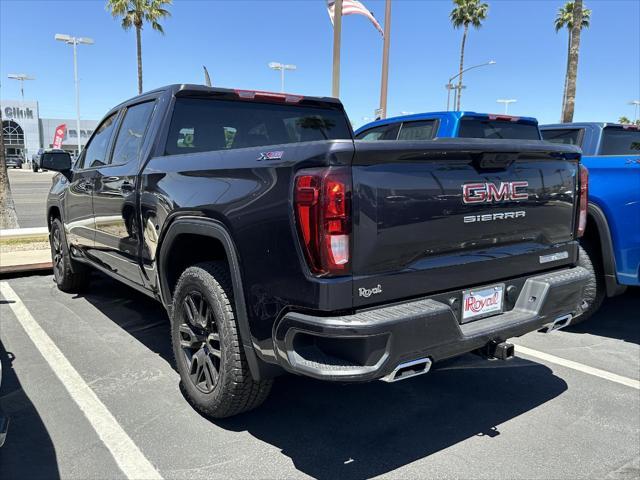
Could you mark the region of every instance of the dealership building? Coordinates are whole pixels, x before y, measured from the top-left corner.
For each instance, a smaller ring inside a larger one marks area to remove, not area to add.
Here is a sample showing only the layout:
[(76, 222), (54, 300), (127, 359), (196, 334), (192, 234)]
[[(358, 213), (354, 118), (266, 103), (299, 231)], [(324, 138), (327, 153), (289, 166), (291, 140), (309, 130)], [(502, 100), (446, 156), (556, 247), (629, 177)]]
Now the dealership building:
[(0, 108), (2, 112), (2, 128), (5, 150), (5, 154), (12, 155), (20, 155), (28, 161), (41, 148), (52, 148), (56, 129), (59, 125), (66, 125), (66, 130), (62, 142), (62, 148), (73, 154), (77, 154), (78, 144), (78, 134), (80, 139), (80, 145), (84, 146), (97, 126), (98, 121), (92, 120), (81, 120), (79, 133), (77, 130), (76, 119), (48, 118), (40, 118), (38, 105), (38, 101), (0, 100)]

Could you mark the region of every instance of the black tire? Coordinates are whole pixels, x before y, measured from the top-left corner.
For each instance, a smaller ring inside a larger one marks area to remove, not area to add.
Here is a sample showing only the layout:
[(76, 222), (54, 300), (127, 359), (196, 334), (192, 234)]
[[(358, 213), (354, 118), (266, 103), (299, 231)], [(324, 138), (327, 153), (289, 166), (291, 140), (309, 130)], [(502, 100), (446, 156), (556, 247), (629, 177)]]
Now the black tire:
[(51, 225), (50, 240), (54, 276), (54, 280), (61, 291), (72, 293), (78, 292), (83, 290), (88, 286), (90, 279), (90, 271), (86, 266), (75, 261), (71, 258), (66, 240), (62, 223), (60, 219), (54, 218)]
[(254, 409), (264, 402), (271, 390), (272, 380), (255, 381), (251, 375), (240, 339), (234, 310), (233, 293), (228, 267), (225, 262), (206, 262), (187, 268), (180, 277), (174, 292), (171, 319), (171, 334), (175, 362), (181, 378), (181, 387), (186, 397), (195, 408), (206, 416), (217, 418), (230, 417)]
[(32, 165), (32, 171), (35, 173), (37, 173), (39, 169), (38, 170), (38, 166), (34, 163)]
[[(599, 262), (599, 258), (590, 247), (586, 244), (579, 247), (579, 256), (578, 265), (586, 269), (591, 273), (590, 278), (584, 289), (584, 301), (587, 307), (583, 309), (583, 313), (573, 319), (571, 324), (574, 325), (584, 322), (594, 315), (603, 303), (605, 296), (605, 288), (603, 278), (602, 269)], [(587, 247), (588, 251), (583, 246)]]

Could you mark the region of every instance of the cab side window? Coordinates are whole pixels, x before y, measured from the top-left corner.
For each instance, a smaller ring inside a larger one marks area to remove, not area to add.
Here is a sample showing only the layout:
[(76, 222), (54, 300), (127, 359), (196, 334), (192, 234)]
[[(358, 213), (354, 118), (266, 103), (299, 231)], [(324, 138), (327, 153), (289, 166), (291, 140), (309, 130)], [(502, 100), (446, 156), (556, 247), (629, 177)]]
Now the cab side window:
[(372, 128), (360, 133), (356, 137), (356, 139), (366, 141), (396, 140), (400, 125), (399, 123), (395, 123)]
[(398, 140), (431, 140), (435, 137), (436, 129), (436, 120), (425, 120), (423, 121), (404, 122), (399, 132)]
[(85, 149), (80, 168), (86, 168), (97, 167), (105, 165), (107, 160), (108, 149), (117, 118), (117, 113), (114, 113), (109, 117), (99, 126), (87, 147)]
[(127, 108), (125, 115), (118, 132), (110, 163), (116, 165), (126, 164), (130, 162), (137, 162), (143, 142), (145, 132), (155, 106), (155, 102), (151, 101), (135, 105)]

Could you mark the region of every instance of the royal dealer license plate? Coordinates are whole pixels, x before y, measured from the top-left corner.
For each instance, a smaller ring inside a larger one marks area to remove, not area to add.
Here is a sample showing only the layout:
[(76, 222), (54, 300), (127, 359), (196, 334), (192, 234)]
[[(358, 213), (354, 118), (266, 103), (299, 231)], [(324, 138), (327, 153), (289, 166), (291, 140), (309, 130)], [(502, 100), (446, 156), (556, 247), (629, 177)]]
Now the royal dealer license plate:
[(463, 291), (462, 314), (462, 323), (481, 318), (501, 313), (503, 309), (504, 283), (496, 285)]

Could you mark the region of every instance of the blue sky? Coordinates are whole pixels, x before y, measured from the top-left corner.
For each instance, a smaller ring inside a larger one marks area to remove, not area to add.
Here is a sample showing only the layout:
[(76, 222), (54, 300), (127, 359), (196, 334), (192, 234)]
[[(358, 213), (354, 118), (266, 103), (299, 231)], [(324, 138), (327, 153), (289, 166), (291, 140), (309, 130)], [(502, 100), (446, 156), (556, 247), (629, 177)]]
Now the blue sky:
[[(278, 91), (279, 73), (266, 68), (269, 61), (295, 63), (299, 70), (286, 74), (287, 91), (311, 95), (331, 95), (332, 29), (323, 0), (197, 0), (176, 0), (171, 8), (172, 16), (164, 22), (166, 36), (147, 28), (143, 33), (144, 90), (172, 83), (203, 83), (202, 65), (206, 64), (216, 86)], [(19, 99), (19, 83), (6, 78), (8, 73), (28, 73), (37, 79), (26, 83), (26, 99), (38, 99), (42, 117), (73, 117), (75, 112), (71, 48), (53, 39), (55, 32), (95, 38), (95, 46), (79, 46), (82, 118), (99, 119), (110, 107), (136, 94), (135, 32), (124, 32), (105, 10), (105, 1), (82, 0), (68, 1), (0, 0), (0, 53), (1, 98)], [(516, 98), (509, 113), (539, 117), (541, 122), (554, 122), (559, 119), (566, 58), (567, 32), (554, 33), (553, 20), (562, 0), (489, 0), (489, 16), (481, 30), (470, 32), (466, 52), (467, 66), (493, 59), (498, 63), (466, 74), (463, 109), (490, 112), (502, 111), (497, 98)], [(462, 32), (451, 27), (448, 17), (452, 4), (450, 0), (393, 0), (388, 114), (440, 110), (446, 107), (445, 83), (457, 70)], [(585, 3), (593, 11), (591, 28), (583, 32), (577, 90), (576, 121), (616, 121), (620, 115), (634, 116), (628, 101), (640, 98), (640, 0), (590, 0)], [(355, 126), (364, 123), (363, 117), (372, 117), (379, 100), (382, 37), (364, 16), (348, 16), (343, 22), (341, 97)], [(384, 0), (363, 0), (382, 25), (384, 17)]]

